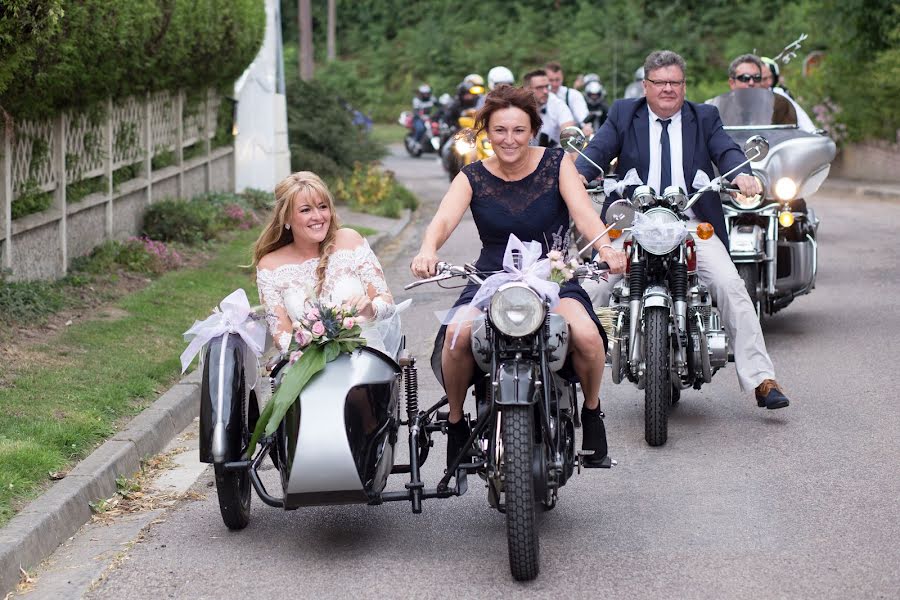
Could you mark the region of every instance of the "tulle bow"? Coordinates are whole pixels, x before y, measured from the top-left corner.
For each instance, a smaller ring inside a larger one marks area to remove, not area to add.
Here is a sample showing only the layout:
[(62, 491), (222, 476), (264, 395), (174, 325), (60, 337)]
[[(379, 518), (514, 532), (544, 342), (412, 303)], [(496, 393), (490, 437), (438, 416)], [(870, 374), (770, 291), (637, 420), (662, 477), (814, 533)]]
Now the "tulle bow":
[(706, 172), (702, 170), (698, 170), (695, 175), (692, 184), (693, 189), (700, 190), (709, 184), (708, 190), (717, 192), (721, 190), (721, 181), (717, 179), (715, 182), (712, 182)]
[(617, 181), (610, 179), (604, 179), (603, 182), (604, 193), (609, 196), (616, 192), (620, 197), (623, 196), (625, 189), (630, 186), (635, 186), (644, 185), (637, 173), (636, 169), (632, 168), (627, 172), (625, 176), (621, 181)]
[(266, 337), (266, 328), (264, 323), (251, 318), (252, 311), (246, 293), (243, 289), (237, 289), (220, 302), (219, 309), (203, 321), (196, 321), (183, 335), (189, 345), (181, 355), (182, 373), (186, 370), (194, 358), (201, 350), (202, 346), (214, 338), (227, 333), (236, 333), (241, 337), (248, 347), (257, 357), (263, 353)]

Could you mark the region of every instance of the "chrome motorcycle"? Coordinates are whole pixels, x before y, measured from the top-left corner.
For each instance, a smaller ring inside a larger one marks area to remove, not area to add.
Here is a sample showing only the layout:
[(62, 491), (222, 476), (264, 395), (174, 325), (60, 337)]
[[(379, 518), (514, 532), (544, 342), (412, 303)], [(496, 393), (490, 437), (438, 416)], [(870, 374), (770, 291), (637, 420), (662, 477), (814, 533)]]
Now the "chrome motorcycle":
[(760, 317), (773, 314), (787, 306), (798, 296), (810, 293), (815, 286), (817, 271), (817, 231), (820, 222), (813, 207), (807, 205), (807, 199), (816, 192), (827, 177), (836, 152), (835, 143), (823, 132), (809, 133), (798, 129), (795, 110), (785, 98), (768, 90), (748, 88), (735, 90), (714, 99), (723, 121), (725, 131), (740, 145), (753, 135), (765, 135), (771, 145), (768, 155), (750, 164), (762, 185), (764, 193), (751, 197), (722, 194), (724, 214), (730, 242), (729, 251)]
[[(499, 287), (484, 310), (473, 318), (471, 344), (476, 363), (485, 374), (475, 385), (476, 416), (468, 440), (438, 485), (437, 490), (447, 489), (451, 476), (455, 474), (458, 488), (465, 492), (466, 473), (475, 473), (486, 480), (488, 505), (506, 515), (509, 562), (515, 580), (533, 580), (539, 573), (539, 513), (555, 508), (559, 492), (576, 470), (580, 472), (582, 455), (591, 453), (576, 450), (575, 429), (580, 426), (575, 384), (559, 375), (568, 353), (569, 329), (564, 317), (550, 311), (549, 303), (525, 281), (511, 281)], [(461, 267), (439, 262), (436, 276), (411, 283), (407, 288), (457, 277), (482, 285), (486, 276), (470, 265)], [(429, 422), (435, 411), (448, 403), (445, 398), (412, 422), (414, 428)], [(601, 272), (591, 267), (582, 267), (579, 274), (586, 277)], [(608, 468), (615, 463), (606, 457), (594, 467)], [(438, 414), (437, 423), (446, 426), (447, 412)]]
[[(613, 224), (617, 233), (625, 236), (626, 273), (612, 289), (608, 307), (594, 307), (608, 324), (611, 377), (615, 384), (628, 380), (644, 391), (645, 401), (644, 438), (651, 447), (667, 443), (669, 408), (679, 400), (681, 390), (710, 383), (713, 375), (728, 362), (728, 338), (708, 288), (698, 280), (694, 234), (704, 240), (715, 234), (711, 223), (700, 223), (694, 232), (687, 229), (687, 210), (716, 182), (710, 182), (689, 198), (676, 186), (669, 186), (659, 195), (648, 185), (637, 185), (630, 200), (622, 199), (611, 204), (606, 213), (608, 222)], [(766, 140), (758, 136), (749, 139), (745, 145), (747, 160), (717, 179), (722, 180), (753, 160), (763, 160), (767, 149)], [(565, 147), (591, 161), (581, 151), (587, 142), (580, 131), (568, 127), (561, 137)]]

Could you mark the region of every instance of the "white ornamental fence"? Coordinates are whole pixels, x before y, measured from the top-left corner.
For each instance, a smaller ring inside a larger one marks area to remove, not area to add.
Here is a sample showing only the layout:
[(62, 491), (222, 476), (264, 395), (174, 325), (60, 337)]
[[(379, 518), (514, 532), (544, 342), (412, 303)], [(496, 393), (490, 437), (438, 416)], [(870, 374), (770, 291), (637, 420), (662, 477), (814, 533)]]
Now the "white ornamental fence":
[(211, 89), (194, 94), (182, 92), (159, 92), (107, 103), (105, 110), (84, 114), (61, 114), (45, 122), (17, 121), (11, 126), (0, 126), (0, 266), (10, 279), (51, 279), (65, 275), (72, 258), (89, 253), (98, 243), (139, 234), (144, 209), (155, 200), (174, 197), (187, 198), (210, 191), (230, 191), (234, 189), (234, 150), (230, 137), (225, 145), (214, 147), (220, 104), (228, 101)]

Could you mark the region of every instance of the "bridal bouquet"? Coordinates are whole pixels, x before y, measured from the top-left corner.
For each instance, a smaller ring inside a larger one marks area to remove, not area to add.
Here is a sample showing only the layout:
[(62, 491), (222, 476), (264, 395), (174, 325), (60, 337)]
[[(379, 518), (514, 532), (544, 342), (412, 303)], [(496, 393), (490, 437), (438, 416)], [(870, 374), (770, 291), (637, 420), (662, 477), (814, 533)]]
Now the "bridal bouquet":
[(573, 258), (567, 262), (562, 251), (558, 250), (551, 250), (547, 253), (547, 257), (550, 261), (551, 271), (549, 277), (550, 281), (561, 284), (573, 278), (574, 274), (574, 270), (578, 267), (577, 259)]
[(310, 380), (341, 353), (348, 353), (361, 346), (366, 345), (366, 341), (361, 335), (361, 329), (355, 308), (344, 306), (336, 306), (319, 302), (307, 302), (303, 315), (292, 323), (293, 337), (288, 349), (289, 363), (284, 368), (280, 385), (260, 416), (247, 449), (247, 458), (251, 457), (260, 438), (274, 432), (287, 411)]

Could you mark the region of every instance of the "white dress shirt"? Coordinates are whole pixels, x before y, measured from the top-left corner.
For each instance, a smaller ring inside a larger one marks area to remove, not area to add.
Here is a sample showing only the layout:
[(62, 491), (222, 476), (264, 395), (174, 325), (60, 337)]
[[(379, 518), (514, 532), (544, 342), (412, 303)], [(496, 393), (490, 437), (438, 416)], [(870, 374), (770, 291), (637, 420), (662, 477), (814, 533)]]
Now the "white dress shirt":
[(580, 91), (566, 87), (561, 85), (558, 89), (555, 95), (567, 105), (573, 115), (577, 125), (581, 126), (590, 113), (585, 99), (583, 95)]
[[(574, 117), (566, 104), (551, 93), (548, 96), (548, 100), (546, 105), (540, 109), (540, 113), (542, 120), (542, 126), (537, 135), (544, 133), (557, 144), (559, 144), (561, 125), (563, 123), (574, 121)], [(532, 145), (537, 144), (537, 138), (532, 140)]]
[[(683, 169), (682, 134), (682, 120), (680, 111), (670, 117), (671, 121), (667, 128), (670, 146), (671, 184), (680, 187), (688, 196), (696, 190), (687, 188), (685, 173)], [(647, 185), (651, 186), (660, 195), (664, 190), (660, 188), (661, 170), (661, 146), (662, 124), (658, 121), (659, 117), (648, 107), (649, 119), (649, 144), (650, 156)], [(688, 217), (693, 217), (693, 210), (687, 210)], [(693, 173), (690, 178), (693, 183)]]

